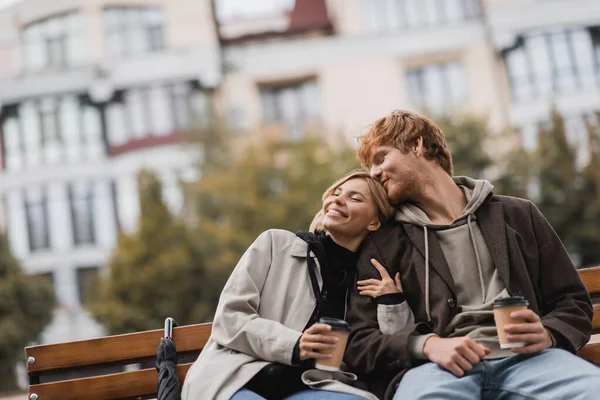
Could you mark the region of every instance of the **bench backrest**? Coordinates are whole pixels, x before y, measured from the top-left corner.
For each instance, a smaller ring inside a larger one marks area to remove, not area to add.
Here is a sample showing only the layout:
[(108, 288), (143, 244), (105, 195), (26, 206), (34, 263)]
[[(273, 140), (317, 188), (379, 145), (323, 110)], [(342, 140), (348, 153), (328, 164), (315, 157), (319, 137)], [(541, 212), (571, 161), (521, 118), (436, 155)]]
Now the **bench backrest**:
[(594, 309), (593, 324), (593, 333), (600, 333), (600, 267), (589, 268), (580, 270), (580, 275), (592, 299)]
[[(156, 395), (158, 373), (154, 367), (139, 370), (58, 381), (52, 382), (52, 375), (67, 373), (71, 371), (89, 371), (93, 368), (125, 365), (155, 360), (158, 342), (165, 332), (161, 329), (106, 337), (75, 342), (26, 347), (25, 350), (30, 381), (29, 394), (31, 400), (62, 399), (127, 399), (148, 398)], [(176, 344), (178, 355), (197, 354), (202, 350), (210, 335), (212, 324), (208, 323), (173, 328), (173, 339)], [(181, 383), (192, 363), (178, 364), (178, 371)]]
[[(114, 336), (75, 342), (26, 347), (27, 367), (30, 379), (30, 400), (79, 399), (95, 400), (108, 399), (141, 399), (156, 396), (158, 374), (154, 368), (149, 368), (133, 371), (50, 382), (42, 382), (46, 376), (73, 370), (88, 370), (89, 368), (131, 364), (154, 359), (159, 341), (165, 331), (157, 330)], [(207, 342), (211, 332), (212, 324), (208, 323), (173, 328), (173, 338), (177, 347), (177, 352), (180, 356), (199, 353)], [(594, 306), (593, 328), (595, 333), (600, 333), (600, 267), (580, 270), (580, 275), (593, 300), (597, 302)], [(589, 344), (579, 351), (579, 356), (600, 362), (600, 342)], [(177, 367), (181, 384), (192, 363), (182, 363)]]

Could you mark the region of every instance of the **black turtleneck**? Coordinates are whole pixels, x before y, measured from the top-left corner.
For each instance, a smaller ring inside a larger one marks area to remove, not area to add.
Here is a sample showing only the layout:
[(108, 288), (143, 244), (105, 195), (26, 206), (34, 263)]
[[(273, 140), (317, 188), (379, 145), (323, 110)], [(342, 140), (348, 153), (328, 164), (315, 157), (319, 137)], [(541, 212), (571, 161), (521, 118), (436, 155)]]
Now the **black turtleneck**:
[(321, 274), (323, 281), (322, 293), (326, 294), (325, 299), (319, 311), (317, 319), (323, 317), (331, 317), (341, 319), (345, 319), (346, 294), (354, 282), (358, 254), (337, 244), (330, 236), (325, 236), (321, 239), (323, 244), (326, 256), (326, 265), (321, 265)]

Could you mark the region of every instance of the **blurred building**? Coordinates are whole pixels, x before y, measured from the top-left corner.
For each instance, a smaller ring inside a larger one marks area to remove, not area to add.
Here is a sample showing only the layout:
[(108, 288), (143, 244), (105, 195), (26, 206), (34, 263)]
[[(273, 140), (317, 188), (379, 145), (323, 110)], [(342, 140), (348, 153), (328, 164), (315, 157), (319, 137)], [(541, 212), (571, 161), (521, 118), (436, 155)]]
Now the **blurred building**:
[(220, 29), (224, 51), (224, 79), (221, 87), (222, 105), (233, 124), (241, 129), (275, 131), (294, 138), (318, 127), (328, 134), (341, 131), (352, 137), (362, 132), (369, 123), (393, 109), (427, 110), (428, 114), (469, 113), (487, 118), (492, 129), (496, 131), (512, 128), (528, 150), (535, 148), (539, 126), (547, 123), (551, 106), (556, 106), (565, 117), (572, 141), (580, 146), (582, 162), (586, 157), (587, 140), (584, 121), (595, 110), (600, 109), (600, 2), (592, 0), (299, 0), (288, 12), (259, 18), (221, 20)]
[(193, 109), (200, 115), (206, 109), (206, 97), (220, 80), (218, 43), (210, 2), (178, 0), (123, 1), (85, 0), (25, 0), (0, 12), (0, 125), (2, 141), (2, 171), (0, 186), (3, 212), (2, 219), (13, 251), (31, 274), (44, 274), (53, 282), (60, 305), (56, 311), (54, 323), (45, 330), (43, 342), (65, 341), (96, 336), (103, 333), (83, 309), (87, 299), (94, 292), (95, 278), (114, 245), (119, 227), (130, 231), (135, 227), (138, 209), (136, 174), (142, 166), (159, 170), (165, 186), (166, 201), (176, 210), (181, 201), (176, 179), (190, 171), (194, 156), (185, 152), (182, 143), (182, 130), (188, 125)]
[(394, 109), (428, 110), (431, 114), (464, 113), (485, 116), (494, 132), (512, 128), (528, 150), (536, 146), (537, 128), (547, 122), (552, 105), (565, 115), (571, 141), (580, 146), (582, 160), (587, 146), (585, 121), (600, 105), (600, 1), (591, 0), (216, 0), (217, 27), (209, 0), (53, 0), (26, 0), (0, 13), (0, 128), (2, 132), (2, 175), (0, 183), (4, 222), (14, 251), (31, 273), (50, 274), (62, 305), (57, 322), (46, 331), (45, 341), (66, 340), (96, 334), (85, 321), (69, 326), (69, 318), (77, 320), (86, 295), (85, 283), (105, 261), (119, 227), (132, 230), (138, 214), (134, 175), (141, 166), (151, 166), (163, 172), (169, 204), (176, 210), (180, 202), (174, 181), (193, 161), (180, 144), (180, 131), (189, 124), (190, 114), (202, 115), (208, 94), (214, 94), (215, 104), (241, 138), (255, 131), (296, 139), (306, 134), (358, 136), (370, 122)]

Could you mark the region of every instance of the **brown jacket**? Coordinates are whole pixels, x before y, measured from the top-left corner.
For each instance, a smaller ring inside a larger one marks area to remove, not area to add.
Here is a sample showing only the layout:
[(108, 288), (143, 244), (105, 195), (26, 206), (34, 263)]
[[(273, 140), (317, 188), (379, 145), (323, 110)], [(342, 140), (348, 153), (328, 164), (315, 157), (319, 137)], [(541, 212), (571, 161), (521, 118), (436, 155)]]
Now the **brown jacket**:
[[(374, 257), (383, 264), (392, 276), (400, 272), (404, 290), (415, 317), (415, 323), (391, 335), (381, 334), (377, 322), (377, 304), (369, 297), (359, 295), (355, 289), (351, 295), (347, 318), (352, 330), (345, 358), (351, 369), (370, 382), (370, 389), (381, 398), (390, 399), (406, 369), (423, 363), (409, 357), (408, 340), (410, 335), (434, 332), (443, 338), (449, 334), (446, 329), (451, 319), (458, 313), (456, 289), (447, 263), (434, 233), (429, 231), (429, 252), (432, 269), (430, 278), (431, 324), (427, 323), (424, 296), (425, 289), (424, 246), (423, 230), (419, 227), (394, 221), (373, 233), (364, 241), (358, 263), (358, 279), (379, 278), (369, 260)], [(510, 295), (523, 295), (528, 301), (532, 310), (542, 317), (542, 323), (552, 334), (558, 347), (574, 353), (588, 342), (592, 327), (591, 320), (593, 312), (590, 298), (562, 243), (550, 225), (532, 202), (518, 198), (491, 195), (475, 214), (496, 268)]]

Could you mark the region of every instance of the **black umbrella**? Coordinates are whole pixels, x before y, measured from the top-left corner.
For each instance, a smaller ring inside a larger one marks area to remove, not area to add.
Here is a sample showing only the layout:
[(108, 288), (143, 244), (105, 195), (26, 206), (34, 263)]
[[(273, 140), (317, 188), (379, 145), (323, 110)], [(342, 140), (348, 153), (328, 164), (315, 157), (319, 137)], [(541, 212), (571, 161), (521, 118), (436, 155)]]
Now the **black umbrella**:
[(165, 319), (165, 331), (157, 350), (157, 356), (155, 365), (158, 372), (157, 391), (157, 400), (181, 400), (181, 390), (177, 370), (177, 362), (178, 360), (175, 343), (172, 339), (172, 330), (173, 326), (177, 326), (176, 322), (171, 318)]

